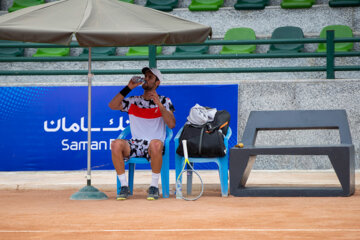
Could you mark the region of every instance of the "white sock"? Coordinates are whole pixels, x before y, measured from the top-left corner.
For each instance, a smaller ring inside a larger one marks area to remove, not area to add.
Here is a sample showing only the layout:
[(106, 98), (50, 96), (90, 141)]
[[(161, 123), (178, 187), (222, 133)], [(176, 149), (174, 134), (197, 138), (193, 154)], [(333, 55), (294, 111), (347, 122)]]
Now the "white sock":
[(119, 180), (121, 184), (121, 186), (128, 186), (128, 183), (127, 182), (125, 172), (124, 174), (118, 175), (117, 175)]
[(154, 187), (158, 188), (158, 184), (160, 176), (160, 173), (153, 173), (152, 171), (152, 180), (150, 186), (154, 186)]

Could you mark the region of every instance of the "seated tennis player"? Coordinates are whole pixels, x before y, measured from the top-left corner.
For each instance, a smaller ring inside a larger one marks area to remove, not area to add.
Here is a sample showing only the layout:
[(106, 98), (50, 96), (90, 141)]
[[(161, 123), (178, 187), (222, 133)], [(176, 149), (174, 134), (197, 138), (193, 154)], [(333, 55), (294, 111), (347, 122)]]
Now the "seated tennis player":
[[(152, 174), (152, 178), (148, 193), (147, 200), (153, 200), (158, 199), (159, 195), (158, 183), (162, 164), (162, 157), (164, 149), (164, 142), (166, 135), (166, 125), (170, 128), (175, 128), (174, 108), (170, 99), (164, 96), (158, 96), (156, 90), (163, 78), (161, 73), (158, 69), (145, 67), (141, 70), (144, 75), (144, 80), (139, 81), (139, 77), (134, 77), (129, 81), (128, 85), (121, 90), (109, 103), (109, 107), (113, 110), (120, 110), (129, 114), (130, 126), (132, 138), (128, 140), (120, 139), (114, 140), (111, 145), (112, 157), (113, 164), (116, 170), (121, 186), (120, 194), (117, 196), (117, 200), (126, 200), (130, 192), (125, 173), (125, 161), (133, 157), (143, 157), (149, 160), (151, 164)], [(144, 91), (143, 95), (126, 97), (134, 88), (141, 85)]]

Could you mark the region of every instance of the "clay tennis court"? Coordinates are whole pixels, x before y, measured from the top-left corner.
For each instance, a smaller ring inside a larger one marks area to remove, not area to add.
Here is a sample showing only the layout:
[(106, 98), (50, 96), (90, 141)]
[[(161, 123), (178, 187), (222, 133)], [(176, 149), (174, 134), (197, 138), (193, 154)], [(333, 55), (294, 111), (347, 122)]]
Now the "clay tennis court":
[(167, 199), (160, 198), (156, 201), (146, 201), (146, 189), (138, 188), (133, 196), (125, 201), (115, 201), (116, 192), (109, 189), (104, 191), (110, 199), (98, 201), (77, 201), (68, 199), (74, 193), (74, 189), (58, 190), (9, 190), (0, 190), (0, 240), (47, 239), (57, 240), (64, 239), (210, 239), (355, 239), (360, 239), (360, 189), (358, 184), (355, 193), (352, 197), (247, 197), (243, 198), (230, 196), (226, 198), (221, 198), (219, 189), (208, 187), (203, 196), (199, 200), (191, 202), (175, 199), (173, 195)]

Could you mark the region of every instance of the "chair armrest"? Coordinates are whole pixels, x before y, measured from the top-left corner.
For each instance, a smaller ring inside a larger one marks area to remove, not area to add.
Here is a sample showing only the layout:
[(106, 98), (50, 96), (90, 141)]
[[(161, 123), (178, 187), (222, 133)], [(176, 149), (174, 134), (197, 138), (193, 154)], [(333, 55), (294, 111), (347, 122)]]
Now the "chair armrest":
[(174, 139), (175, 155), (176, 153), (176, 149), (178, 148), (179, 144), (179, 139), (183, 129), (183, 127), (181, 127), (181, 130), (180, 128), (176, 135)]
[(177, 147), (178, 145), (179, 147), (179, 140), (181, 133), (184, 128), (184, 126), (182, 126), (177, 133), (174, 139), (176, 149)]
[(120, 134), (117, 138), (118, 139), (125, 139), (130, 133), (130, 126), (127, 126)]
[(177, 140), (178, 141), (180, 137), (181, 133), (183, 129), (183, 127), (181, 127), (181, 128), (177, 133), (174, 139), (175, 140)]
[(166, 138), (164, 142), (164, 147), (165, 145), (167, 149), (169, 146), (169, 144), (173, 136), (173, 132), (171, 128), (170, 130), (170, 128), (166, 126)]
[(228, 149), (228, 142), (232, 134), (232, 131), (230, 127), (229, 127), (226, 135), (224, 139), (224, 141), (226, 149)]
[(171, 140), (173, 136), (173, 132), (172, 129), (166, 126), (166, 137), (165, 141), (170, 141)]
[(232, 131), (230, 127), (229, 126), (227, 133), (225, 137), (226, 140), (228, 141), (232, 135)]

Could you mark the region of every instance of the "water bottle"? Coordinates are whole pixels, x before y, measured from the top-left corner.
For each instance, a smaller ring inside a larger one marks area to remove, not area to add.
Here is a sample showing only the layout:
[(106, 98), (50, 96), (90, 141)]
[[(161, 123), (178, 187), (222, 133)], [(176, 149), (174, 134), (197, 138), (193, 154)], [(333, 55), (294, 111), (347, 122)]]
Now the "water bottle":
[(145, 79), (139, 76), (133, 76), (131, 79), (132, 82), (137, 83), (144, 83), (145, 81)]

